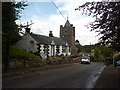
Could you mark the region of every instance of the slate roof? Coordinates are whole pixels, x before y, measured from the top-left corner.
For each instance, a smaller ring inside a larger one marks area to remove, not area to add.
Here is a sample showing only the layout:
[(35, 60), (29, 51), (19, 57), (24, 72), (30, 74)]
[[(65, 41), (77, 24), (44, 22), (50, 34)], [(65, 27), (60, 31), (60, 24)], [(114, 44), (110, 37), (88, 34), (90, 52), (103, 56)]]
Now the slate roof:
[(55, 43), (55, 45), (66, 45), (66, 41), (60, 38), (56, 37), (50, 37), (36, 34), (30, 33), (31, 37), (35, 39), (39, 44), (46, 44), (50, 45), (52, 41), (52, 39)]

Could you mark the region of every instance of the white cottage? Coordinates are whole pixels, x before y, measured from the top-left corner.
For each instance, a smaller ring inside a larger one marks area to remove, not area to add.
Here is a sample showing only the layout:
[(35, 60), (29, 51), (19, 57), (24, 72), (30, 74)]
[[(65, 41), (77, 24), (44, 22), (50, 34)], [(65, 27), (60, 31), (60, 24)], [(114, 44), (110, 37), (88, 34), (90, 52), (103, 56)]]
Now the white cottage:
[(27, 28), (26, 31), (25, 35), (23, 36), (21, 40), (16, 43), (16, 45), (24, 50), (28, 51), (29, 52), (37, 53), (38, 54), (43, 58), (45, 58), (53, 56), (57, 56), (62, 55), (66, 56), (67, 55), (71, 55), (71, 46), (64, 40), (60, 38), (56, 37), (53, 36), (52, 31), (50, 31), (49, 36), (45, 36), (36, 34), (30, 33), (30, 28)]

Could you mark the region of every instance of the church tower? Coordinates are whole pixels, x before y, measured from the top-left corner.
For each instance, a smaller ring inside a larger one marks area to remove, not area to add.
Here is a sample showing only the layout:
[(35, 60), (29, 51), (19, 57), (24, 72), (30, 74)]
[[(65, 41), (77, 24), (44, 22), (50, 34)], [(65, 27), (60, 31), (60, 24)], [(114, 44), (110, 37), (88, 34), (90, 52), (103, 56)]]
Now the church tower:
[(60, 38), (61, 38), (67, 42), (71, 45), (71, 52), (72, 54), (76, 54), (77, 53), (77, 49), (75, 45), (75, 26), (74, 28), (72, 23), (71, 25), (69, 21), (67, 17), (67, 20), (64, 26), (62, 25), (60, 25)]

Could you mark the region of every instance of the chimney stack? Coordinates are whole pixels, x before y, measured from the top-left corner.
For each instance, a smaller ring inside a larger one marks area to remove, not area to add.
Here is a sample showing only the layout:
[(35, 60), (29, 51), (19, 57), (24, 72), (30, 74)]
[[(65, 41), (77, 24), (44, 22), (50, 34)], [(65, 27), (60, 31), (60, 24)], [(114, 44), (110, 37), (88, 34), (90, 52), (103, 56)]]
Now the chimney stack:
[(28, 33), (30, 33), (30, 28), (25, 28), (25, 31)]
[(49, 37), (53, 37), (52, 31), (49, 32)]

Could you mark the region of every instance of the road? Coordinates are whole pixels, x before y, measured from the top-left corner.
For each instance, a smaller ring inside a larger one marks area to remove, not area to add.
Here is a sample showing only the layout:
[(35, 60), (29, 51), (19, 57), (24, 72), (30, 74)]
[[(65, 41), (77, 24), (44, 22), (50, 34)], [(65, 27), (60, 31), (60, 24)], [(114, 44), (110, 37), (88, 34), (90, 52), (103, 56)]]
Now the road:
[(20, 76), (16, 78), (3, 79), (3, 88), (92, 88), (94, 86), (95, 82), (99, 76), (105, 66), (103, 63), (90, 62), (92, 63), (90, 64), (75, 64), (71, 66), (62, 68), (53, 69), (48, 71), (36, 72), (28, 75)]

